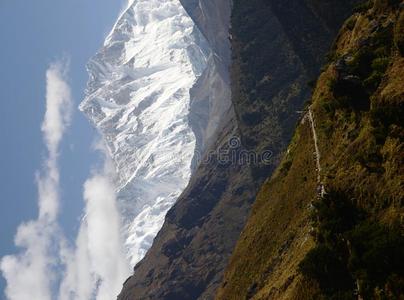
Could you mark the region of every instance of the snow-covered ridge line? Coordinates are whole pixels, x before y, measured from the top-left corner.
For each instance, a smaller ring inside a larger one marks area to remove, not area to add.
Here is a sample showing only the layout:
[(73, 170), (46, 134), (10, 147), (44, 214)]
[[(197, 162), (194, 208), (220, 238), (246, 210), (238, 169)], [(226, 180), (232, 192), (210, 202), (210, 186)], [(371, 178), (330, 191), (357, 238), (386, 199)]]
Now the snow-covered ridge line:
[(80, 107), (104, 138), (118, 174), (116, 181), (119, 205), (124, 226), (122, 233), (126, 241), (126, 250), (133, 266), (145, 255), (162, 224), (166, 213), (187, 185), (191, 174), (191, 164), (195, 151), (203, 151), (207, 140), (215, 131), (222, 111), (228, 109), (229, 88), (220, 74), (210, 45), (203, 36), (178, 0), (133, 0), (120, 16), (102, 47), (88, 64), (89, 80), (85, 98)]
[(109, 33), (106, 37), (103, 45), (106, 46), (111, 42), (111, 37), (115, 31), (118, 24), (124, 16), (127, 11), (132, 7), (134, 2), (138, 0), (126, 0), (126, 3), (124, 7), (120, 12), (116, 21), (112, 27), (111, 31)]

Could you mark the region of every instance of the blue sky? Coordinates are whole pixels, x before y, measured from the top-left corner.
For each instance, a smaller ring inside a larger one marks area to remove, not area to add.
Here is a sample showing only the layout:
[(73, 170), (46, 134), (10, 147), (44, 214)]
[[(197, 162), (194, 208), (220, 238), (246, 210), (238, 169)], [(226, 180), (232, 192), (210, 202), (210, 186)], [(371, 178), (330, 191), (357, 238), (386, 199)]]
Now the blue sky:
[[(0, 257), (15, 252), (13, 241), (17, 226), (22, 222), (37, 217), (37, 189), (35, 181), (35, 172), (41, 168), (42, 159), (45, 153), (40, 127), (45, 110), (45, 74), (51, 62), (65, 57), (70, 60), (69, 82), (71, 87), (75, 104), (71, 126), (63, 142), (60, 164), (63, 214), (59, 220), (69, 238), (75, 237), (82, 208), (82, 185), (97, 157), (91, 148), (95, 132), (81, 113), (77, 111), (77, 105), (81, 101), (87, 78), (85, 64), (101, 45), (106, 35), (111, 28), (122, 6), (124, 1), (90, 0), (1, 0), (0, 5), (0, 36), (2, 40), (0, 54), (1, 110), (0, 127), (2, 140), (0, 150), (1, 182), (0, 221)], [(4, 280), (0, 278), (0, 291), (4, 290)]]

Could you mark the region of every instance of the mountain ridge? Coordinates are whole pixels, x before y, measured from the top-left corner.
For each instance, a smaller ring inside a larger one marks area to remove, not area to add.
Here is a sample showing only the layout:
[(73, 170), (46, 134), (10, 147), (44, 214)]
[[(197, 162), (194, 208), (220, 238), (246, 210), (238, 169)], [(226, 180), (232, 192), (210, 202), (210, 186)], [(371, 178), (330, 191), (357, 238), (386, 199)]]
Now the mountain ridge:
[[(123, 300), (138, 299), (213, 299), (222, 279), (224, 269), (245, 222), (252, 203), (261, 184), (271, 173), (280, 160), (282, 151), (286, 148), (298, 118), (296, 110), (300, 109), (310, 93), (307, 83), (311, 77), (302, 64), (293, 64), (300, 59), (288, 40), (293, 37), (287, 35), (275, 18), (254, 18), (259, 22), (271, 20), (261, 31), (259, 36), (250, 35), (252, 40), (263, 42), (265, 47), (249, 56), (256, 63), (249, 61), (246, 65), (265, 73), (273, 68), (276, 72), (269, 82), (262, 85), (263, 92), (269, 92), (267, 99), (260, 99), (239, 94), (238, 87), (248, 91), (253, 89), (246, 84), (258, 85), (264, 75), (253, 73), (252, 79), (236, 78), (235, 68), (241, 65), (238, 59), (240, 53), (235, 44), (237, 36), (234, 31), (239, 25), (235, 26), (235, 8), (253, 3), (249, 2), (233, 1), (231, 33), (233, 47), (232, 62), (232, 107), (223, 119), (223, 128), (217, 139), (208, 150), (217, 154), (219, 149), (228, 150), (229, 142), (235, 137), (240, 139), (240, 145), (233, 150), (236, 154), (242, 151), (253, 151), (260, 154), (270, 150), (273, 154), (271, 161), (260, 161), (257, 165), (221, 163), (216, 159), (210, 160), (196, 169), (187, 188), (168, 212), (163, 226), (145, 257), (134, 269), (134, 273), (125, 283), (119, 298)], [(349, 10), (348, 5), (337, 18), (341, 23)], [(193, 18), (192, 5), (198, 5), (199, 1), (191, 1), (187, 9)], [(286, 17), (294, 18), (295, 11), (286, 9)], [(254, 24), (248, 24), (247, 30), (252, 34)], [(288, 49), (283, 56), (278, 50), (282, 48)], [(322, 46), (319, 51), (325, 55), (326, 47)], [(267, 8), (263, 13), (272, 14), (271, 9)], [(251, 122), (252, 116), (261, 122)], [(329, 46), (332, 41), (331, 36), (328, 40)], [(211, 15), (206, 10), (203, 15)], [(213, 11), (212, 16), (218, 15)], [(271, 1), (276, 4), (280, 1)]]
[[(100, 132), (106, 144), (117, 171), (116, 179), (118, 202), (124, 225), (122, 232), (128, 257), (133, 266), (139, 261), (148, 249), (162, 224), (165, 214), (185, 187), (192, 172), (192, 162), (195, 152), (202, 152), (207, 136), (206, 130), (215, 131), (217, 124), (208, 120), (215, 114), (221, 114), (222, 107), (216, 107), (213, 113), (210, 107), (214, 100), (216, 89), (212, 89), (213, 96), (209, 95), (200, 102), (198, 108), (205, 113), (202, 118), (188, 118), (190, 111), (194, 112), (194, 98), (189, 92), (208, 69), (213, 69), (208, 64), (211, 51), (208, 44), (178, 1), (152, 0), (154, 1), (131, 1), (122, 13), (105, 41), (104, 45), (88, 63), (89, 79), (85, 98), (79, 107)], [(209, 83), (209, 79), (202, 83), (202, 88)]]

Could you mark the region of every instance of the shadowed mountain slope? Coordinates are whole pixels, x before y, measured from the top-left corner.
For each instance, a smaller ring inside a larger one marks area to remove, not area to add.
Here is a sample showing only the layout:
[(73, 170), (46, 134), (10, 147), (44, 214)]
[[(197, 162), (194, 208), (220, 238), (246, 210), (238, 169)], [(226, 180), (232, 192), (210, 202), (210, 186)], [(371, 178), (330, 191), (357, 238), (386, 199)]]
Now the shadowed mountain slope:
[[(234, 1), (231, 22), (232, 61), (231, 68), (232, 106), (223, 117), (214, 142), (204, 154), (215, 153), (208, 163), (201, 163), (194, 172), (187, 188), (167, 215), (163, 227), (155, 239), (153, 245), (143, 260), (135, 267), (134, 274), (125, 283), (119, 299), (174, 299), (213, 299), (222, 279), (224, 269), (242, 229), (260, 186), (276, 167), (292, 135), (299, 116), (295, 111), (301, 109), (311, 90), (306, 84), (319, 73), (322, 60), (343, 20), (348, 14), (352, 6), (350, 1), (322, 1), (318, 7), (316, 1), (288, 1), (289, 5), (285, 6), (283, 1)], [(214, 24), (223, 24), (223, 20), (213, 20), (203, 17), (209, 15), (209, 9), (223, 6), (224, 1), (190, 1), (182, 3), (209, 42), (216, 44), (215, 35), (206, 31), (208, 21)], [(272, 154), (271, 160), (259, 160), (256, 164), (236, 163), (227, 160), (221, 161), (218, 154), (230, 148), (237, 158), (242, 151), (252, 151), (258, 155), (270, 150)], [(211, 13), (219, 17), (230, 18), (225, 14)], [(241, 143), (232, 144), (239, 136)], [(329, 9), (335, 9), (335, 13), (330, 16)]]

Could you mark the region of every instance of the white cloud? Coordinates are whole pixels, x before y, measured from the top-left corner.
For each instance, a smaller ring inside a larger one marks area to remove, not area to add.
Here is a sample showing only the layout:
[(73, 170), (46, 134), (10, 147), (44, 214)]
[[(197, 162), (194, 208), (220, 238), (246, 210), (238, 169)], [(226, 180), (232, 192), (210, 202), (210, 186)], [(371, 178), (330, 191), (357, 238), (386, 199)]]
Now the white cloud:
[(70, 88), (66, 80), (66, 76), (68, 67), (68, 63), (58, 62), (50, 66), (46, 73), (47, 88), (46, 93), (46, 110), (44, 120), (41, 127), (47, 147), (50, 153), (50, 158), (54, 159), (57, 154), (59, 145), (66, 128), (70, 121), (72, 109), (72, 101)]
[(42, 129), (48, 154), (44, 162), (44, 170), (37, 175), (39, 217), (37, 219), (20, 225), (15, 236), (15, 245), (23, 249), (19, 254), (3, 257), (0, 263), (0, 268), (7, 282), (6, 295), (10, 300), (40, 299), (45, 300), (52, 299), (51, 291), (54, 277), (53, 275), (56, 262), (53, 255), (58, 238), (58, 227), (56, 221), (59, 203), (59, 172), (57, 164), (57, 160), (60, 142), (69, 123), (72, 103), (70, 89), (66, 81), (67, 65), (59, 62), (50, 66), (46, 74), (46, 83), (47, 87), (46, 98), (46, 111)]
[(47, 84), (46, 95), (46, 110), (44, 120), (41, 127), (48, 152), (48, 160), (45, 162), (46, 166), (45, 176), (41, 177), (37, 176), (39, 195), (39, 217), (41, 218), (46, 215), (53, 220), (57, 217), (59, 201), (58, 191), (59, 185), (59, 171), (57, 165), (58, 152), (60, 143), (63, 135), (70, 122), (72, 110), (72, 100), (70, 88), (66, 80), (66, 75), (68, 67), (67, 63), (57, 62), (50, 66), (46, 73), (46, 80)]
[(77, 246), (76, 250), (64, 248), (61, 254), (62, 260), (66, 267), (66, 271), (59, 291), (59, 300), (85, 300), (92, 299), (93, 291), (96, 283), (93, 278), (91, 271), (90, 258), (87, 246), (88, 244), (88, 232), (85, 226), (81, 225), (76, 242)]
[(106, 300), (115, 299), (130, 271), (122, 246), (120, 216), (116, 204), (115, 187), (111, 179), (115, 177), (113, 165), (107, 158), (106, 151), (103, 168), (93, 173), (84, 185), (85, 211), (74, 247), (69, 246), (59, 228), (58, 221), (60, 197), (59, 193), (60, 183), (58, 163), (59, 149), (63, 136), (70, 122), (72, 107), (71, 91), (66, 81), (67, 64), (59, 62), (50, 66), (46, 74), (46, 111), (42, 125), (43, 138), (48, 152), (44, 162), (43, 170), (36, 175), (38, 191), (38, 219), (19, 225), (14, 244), (22, 249), (20, 253), (3, 257), (0, 262), (0, 269), (7, 282), (5, 293), (9, 300), (49, 300), (53, 299), (68, 300)]
[(106, 300), (115, 299), (121, 288), (123, 282), (130, 273), (129, 266), (122, 249), (120, 216), (116, 204), (116, 198), (115, 187), (111, 181), (113, 177), (113, 169), (111, 164), (106, 157), (106, 161), (103, 170), (94, 173), (92, 177), (88, 179), (84, 185), (84, 197), (86, 205), (85, 212), (85, 216), (82, 221), (74, 252), (65, 255), (66, 273), (60, 291), (59, 299), (64, 300), (72, 299), (83, 300), (93, 299), (102, 300)]

